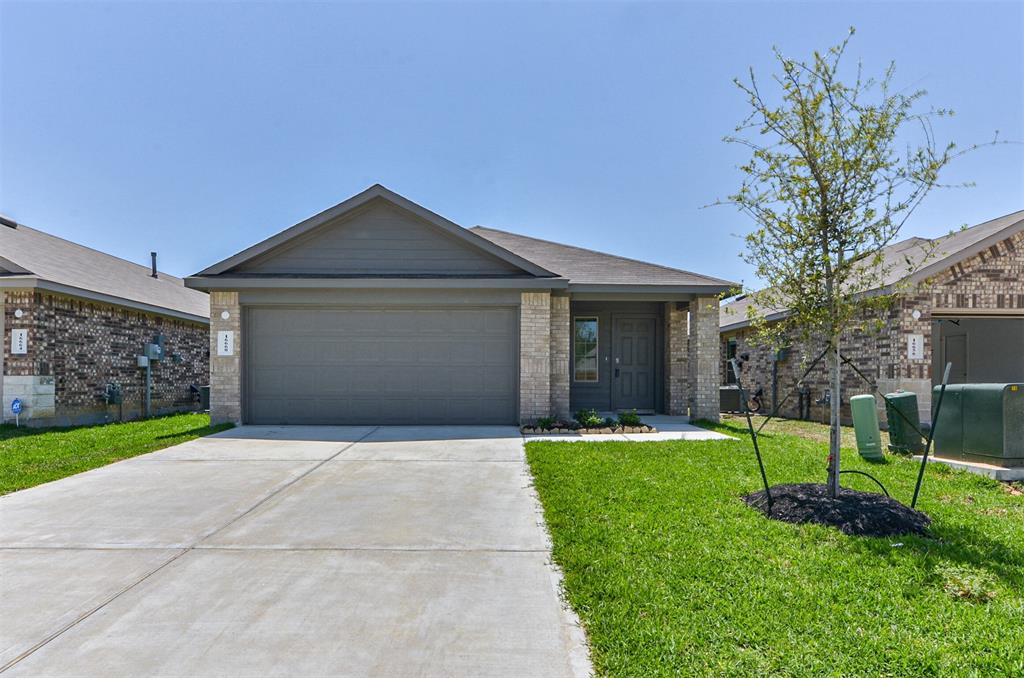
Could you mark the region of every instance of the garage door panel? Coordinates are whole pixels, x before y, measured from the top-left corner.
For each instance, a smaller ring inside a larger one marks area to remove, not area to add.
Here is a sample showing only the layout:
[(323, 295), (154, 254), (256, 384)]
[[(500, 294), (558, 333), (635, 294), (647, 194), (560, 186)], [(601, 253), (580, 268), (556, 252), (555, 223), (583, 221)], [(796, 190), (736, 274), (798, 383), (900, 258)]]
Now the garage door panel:
[(484, 313), (484, 331), (491, 334), (501, 335), (516, 334), (516, 329), (517, 319), (514, 314), (503, 313), (496, 311), (488, 311)]
[(518, 312), (513, 308), (340, 309), (247, 308), (246, 419), (253, 423), (331, 424), (448, 424), (511, 423), (515, 421), (518, 377)]

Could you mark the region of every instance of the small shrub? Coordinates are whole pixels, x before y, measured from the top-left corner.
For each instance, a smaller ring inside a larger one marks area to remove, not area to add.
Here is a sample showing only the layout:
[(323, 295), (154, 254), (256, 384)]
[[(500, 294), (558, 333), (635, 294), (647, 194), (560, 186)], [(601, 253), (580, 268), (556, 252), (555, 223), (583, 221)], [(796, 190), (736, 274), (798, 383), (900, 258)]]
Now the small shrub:
[(623, 412), (618, 415), (618, 423), (622, 426), (635, 427), (642, 426), (643, 422), (635, 409), (630, 412)]
[(553, 428), (557, 422), (554, 417), (542, 417), (537, 419), (536, 423), (536, 427), (540, 428), (544, 430), (549, 430)]
[(574, 417), (581, 427), (586, 428), (593, 428), (602, 426), (604, 422), (595, 409), (587, 409), (583, 410), (580, 410), (575, 413)]

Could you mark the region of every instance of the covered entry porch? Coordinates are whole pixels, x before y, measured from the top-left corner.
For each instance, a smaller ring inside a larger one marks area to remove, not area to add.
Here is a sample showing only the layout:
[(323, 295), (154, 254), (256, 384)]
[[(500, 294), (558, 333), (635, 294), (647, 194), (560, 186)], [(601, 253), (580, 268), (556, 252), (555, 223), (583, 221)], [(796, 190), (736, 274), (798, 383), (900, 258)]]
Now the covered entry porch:
[[(565, 344), (565, 363), (552, 366), (552, 409), (554, 415), (565, 418), (582, 409), (592, 409), (603, 412), (637, 411), (642, 414), (682, 415), (697, 419), (716, 419), (718, 414), (717, 395), (719, 378), (717, 366), (718, 338), (718, 301), (716, 297), (687, 294), (667, 296), (570, 293), (564, 297), (552, 296), (552, 335), (553, 357), (558, 354), (559, 344)], [(559, 400), (558, 382), (565, 380), (567, 398)], [(565, 307), (564, 315), (558, 313), (559, 305)]]

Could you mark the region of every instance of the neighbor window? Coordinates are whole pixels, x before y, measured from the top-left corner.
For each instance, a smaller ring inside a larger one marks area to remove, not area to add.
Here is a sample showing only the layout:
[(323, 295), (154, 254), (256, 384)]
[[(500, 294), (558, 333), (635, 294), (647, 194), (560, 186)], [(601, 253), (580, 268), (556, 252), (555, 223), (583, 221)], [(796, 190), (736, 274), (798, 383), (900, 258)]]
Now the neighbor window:
[(598, 382), (598, 320), (594, 317), (576, 317), (574, 321), (573, 350), (574, 362), (574, 380), (584, 382)]
[(727, 342), (726, 357), (724, 366), (725, 370), (725, 384), (729, 385), (736, 384), (736, 376), (729, 362), (737, 356), (737, 343), (736, 339), (729, 339)]

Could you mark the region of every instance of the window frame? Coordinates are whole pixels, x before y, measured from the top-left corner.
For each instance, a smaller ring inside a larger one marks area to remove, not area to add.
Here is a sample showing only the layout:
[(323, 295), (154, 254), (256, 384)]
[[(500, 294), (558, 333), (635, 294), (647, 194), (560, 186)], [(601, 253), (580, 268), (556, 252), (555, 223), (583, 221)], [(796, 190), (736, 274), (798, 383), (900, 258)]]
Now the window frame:
[[(572, 333), (572, 377), (574, 383), (589, 384), (599, 383), (601, 375), (600, 364), (600, 318), (596, 315), (580, 315), (578, 316), (573, 316)], [(580, 321), (593, 321), (595, 328), (594, 350), (595, 358), (594, 379), (580, 379), (578, 376), (576, 361), (577, 357), (576, 343), (576, 324)]]

